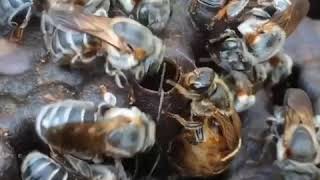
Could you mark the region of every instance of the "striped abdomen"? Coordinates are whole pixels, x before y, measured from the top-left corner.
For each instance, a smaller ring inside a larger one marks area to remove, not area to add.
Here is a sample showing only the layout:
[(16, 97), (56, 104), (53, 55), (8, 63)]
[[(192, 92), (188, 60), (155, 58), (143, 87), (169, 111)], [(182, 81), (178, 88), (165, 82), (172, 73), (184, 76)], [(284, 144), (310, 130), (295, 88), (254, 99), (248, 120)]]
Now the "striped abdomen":
[(28, 154), (26, 158), (24, 160), (21, 166), (21, 172), (22, 180), (86, 180), (89, 178), (83, 177), (66, 169), (47, 156), (41, 153), (37, 152), (33, 152), (29, 154)]
[(68, 100), (60, 102), (53, 104), (47, 105), (42, 108), (37, 118), (36, 127), (37, 132), (40, 137), (47, 143), (47, 133), (50, 129), (55, 128), (62, 127), (68, 124), (77, 124), (95, 122), (96, 117), (95, 116), (97, 109), (93, 103), (84, 101)]
[(73, 64), (78, 62), (83, 63), (88, 63), (92, 61), (96, 57), (97, 53), (100, 48), (100, 40), (89, 35), (84, 33), (74, 32), (70, 31), (68, 32), (59, 30), (55, 30), (55, 32), (52, 36), (51, 45), (47, 46), (49, 51), (54, 57), (57, 62), (63, 64)]

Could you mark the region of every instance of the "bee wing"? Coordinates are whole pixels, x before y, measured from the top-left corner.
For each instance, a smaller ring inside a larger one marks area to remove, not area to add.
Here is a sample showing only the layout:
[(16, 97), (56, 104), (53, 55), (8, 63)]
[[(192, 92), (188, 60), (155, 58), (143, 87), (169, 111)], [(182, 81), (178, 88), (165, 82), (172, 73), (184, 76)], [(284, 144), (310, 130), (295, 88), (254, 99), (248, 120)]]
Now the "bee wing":
[(49, 9), (48, 14), (54, 24), (60, 29), (65, 30), (69, 30), (86, 33), (96, 37), (106, 42), (106, 43), (115, 47), (118, 49), (123, 49), (127, 50), (127, 46), (121, 39), (121, 38), (114, 33), (112, 25), (112, 21), (110, 18), (106, 17), (90, 15), (83, 13), (82, 7), (76, 6), (69, 7), (62, 4), (61, 6), (54, 8)]
[(287, 35), (287, 37), (294, 32), (294, 31), (302, 20), (307, 14), (309, 10), (310, 6), (310, 4), (308, 0), (291, 0), (291, 4), (289, 8), (285, 11), (284, 12), (273, 17), (273, 21), (278, 23), (280, 27), (281, 27), (286, 31)]
[(15, 44), (10, 42), (4, 38), (0, 38), (0, 74), (9, 75), (14, 75), (23, 73), (31, 67), (31, 63), (33, 56), (32, 52), (31, 52), (26, 49)]
[(291, 124), (297, 124), (302, 123), (311, 127), (314, 127), (312, 105), (310, 100), (308, 96), (303, 90), (295, 89), (288, 89), (286, 93), (284, 101), (284, 105), (287, 107), (286, 114), (286, 124), (290, 125)]

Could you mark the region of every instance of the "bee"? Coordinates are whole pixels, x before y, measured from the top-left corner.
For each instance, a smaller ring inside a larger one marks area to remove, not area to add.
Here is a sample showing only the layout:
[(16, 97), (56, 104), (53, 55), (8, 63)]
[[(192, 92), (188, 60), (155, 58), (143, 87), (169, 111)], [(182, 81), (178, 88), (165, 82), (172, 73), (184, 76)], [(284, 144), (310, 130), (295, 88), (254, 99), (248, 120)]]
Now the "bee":
[[(282, 51), (286, 36), (284, 31), (279, 26), (272, 23), (263, 25), (262, 31), (256, 32), (253, 28), (250, 34), (248, 29), (257, 24), (253, 20), (251, 25), (245, 23), (240, 25), (239, 27), (245, 35), (241, 37), (232, 30), (228, 29), (218, 38), (212, 39), (209, 40), (209, 50), (212, 55), (217, 55), (220, 61), (221, 62), (216, 62), (220, 66), (230, 72), (232, 70), (244, 72), (253, 84), (264, 82), (268, 77), (269, 73), (271, 75), (273, 83), (276, 83), (285, 77), (291, 74), (291, 70), (293, 63), (292, 58)], [(218, 53), (215, 49), (219, 43), (218, 48)], [(249, 32), (244, 32), (246, 28)], [(268, 28), (269, 24), (271, 28)]]
[[(106, 55), (105, 69), (106, 73), (116, 78), (116, 82), (119, 87), (123, 87), (120, 78), (121, 77), (127, 80), (126, 75), (124, 75), (123, 71), (127, 71), (132, 73), (136, 80), (141, 80), (146, 73), (157, 73), (163, 60), (164, 56), (165, 47), (162, 41), (158, 37), (154, 36), (150, 30), (139, 23), (131, 19), (123, 17), (107, 18), (109, 17), (100, 17), (83, 13), (76, 10), (72, 11), (68, 11), (59, 9), (50, 9), (48, 14), (53, 23), (57, 25), (57, 28), (74, 30), (73, 31), (85, 33), (94, 37), (100, 40), (101, 44), (98, 50), (100, 53)], [(115, 69), (111, 69), (110, 65), (114, 68)]]
[(299, 162), (304, 163), (313, 163), (317, 164), (319, 161), (319, 154), (318, 152), (319, 146), (316, 135), (316, 123), (314, 119), (314, 116), (311, 102), (307, 94), (303, 90), (297, 89), (288, 89), (285, 95), (284, 102), (284, 106), (282, 111), (278, 112), (278, 117), (274, 119), (279, 124), (283, 124), (284, 128), (283, 135), (278, 134), (279, 139), (277, 145), (277, 157), (279, 161), (288, 159)]
[(35, 151), (28, 154), (23, 161), (21, 167), (21, 175), (23, 180), (48, 180), (55, 179), (68, 180), (72, 180), (76, 179), (83, 180), (89, 179), (96, 180), (116, 180), (116, 174), (110, 169), (106, 166), (100, 165), (90, 165), (85, 162), (75, 158), (72, 158), (72, 163), (76, 163), (78, 164), (73, 164), (76, 169), (68, 168), (59, 163), (47, 156), (39, 152)]
[[(61, 65), (67, 65), (69, 64), (73, 66), (79, 66), (84, 65), (90, 63), (96, 59), (98, 55), (98, 51), (101, 46), (101, 41), (94, 37), (85, 33), (76, 32), (72, 31), (68, 31), (57, 29), (54, 24), (53, 24), (45, 13), (43, 13), (41, 21), (41, 29), (43, 34), (43, 38), (46, 46), (46, 48), (52, 57), (53, 61)], [(93, 14), (101, 16), (107, 16), (107, 11), (104, 9), (99, 9)]]
[(99, 157), (108, 156), (117, 159), (131, 157), (140, 152), (144, 152), (155, 143), (155, 123), (144, 113), (140, 111), (137, 107), (125, 108), (114, 107), (109, 104), (100, 104), (97, 108), (93, 103), (85, 101), (66, 100), (64, 101), (44, 106), (41, 110), (37, 118), (36, 125), (36, 129), (39, 137), (53, 149), (65, 153), (70, 154), (82, 159), (96, 161), (102, 159)]
[(171, 10), (170, 4), (170, 0), (119, 0), (119, 2), (123, 8), (126, 13), (131, 15), (138, 21), (149, 28), (154, 32), (159, 32), (165, 28), (170, 18)]
[[(174, 165), (177, 169), (180, 175), (187, 176), (212, 176), (221, 173), (227, 169), (231, 161), (240, 149), (242, 142), (240, 134), (241, 124), (240, 119), (237, 113), (234, 113), (230, 115), (225, 114), (220, 111), (217, 111), (210, 116), (201, 116), (195, 117), (186, 122), (201, 122), (203, 139), (200, 143), (194, 135), (194, 129), (188, 128), (184, 129), (172, 142), (169, 151), (169, 155)], [(182, 119), (179, 121), (186, 121), (177, 115), (170, 114), (177, 119)]]
[(208, 26), (213, 27), (214, 23), (218, 20), (228, 19), (229, 20), (238, 16), (245, 8), (248, 4), (250, 0), (228, 0), (228, 2), (224, 4), (224, 5), (217, 13), (212, 19), (210, 25)]
[(95, 13), (98, 9), (105, 10), (103, 11), (108, 12), (110, 7), (110, 1), (108, 0), (66, 0), (46, 0), (41, 4), (44, 10), (45, 11), (46, 11), (51, 8), (58, 8), (61, 6), (65, 5), (71, 8), (74, 6), (80, 6), (84, 8), (82, 10), (86, 13), (91, 14)]
[(32, 14), (33, 0), (1, 0), (0, 5), (0, 27), (6, 29), (9, 27), (14, 30), (11, 32), (10, 39), (12, 41), (19, 41), (22, 39), (24, 30), (28, 24)]
[(263, 7), (253, 8), (244, 16), (244, 20), (237, 28), (241, 34), (247, 46), (249, 51), (253, 56), (257, 58), (258, 62), (268, 61), (275, 56), (279, 59), (286, 64), (290, 64), (290, 62), (287, 63), (288, 58), (282, 58), (285, 56), (282, 50), (285, 40), (296, 28), (301, 21), (306, 15), (309, 8), (309, 4), (308, 1), (286, 0), (282, 0), (280, 1), (273, 1), (268, 5), (263, 6), (264, 2), (261, 2), (262, 6)]

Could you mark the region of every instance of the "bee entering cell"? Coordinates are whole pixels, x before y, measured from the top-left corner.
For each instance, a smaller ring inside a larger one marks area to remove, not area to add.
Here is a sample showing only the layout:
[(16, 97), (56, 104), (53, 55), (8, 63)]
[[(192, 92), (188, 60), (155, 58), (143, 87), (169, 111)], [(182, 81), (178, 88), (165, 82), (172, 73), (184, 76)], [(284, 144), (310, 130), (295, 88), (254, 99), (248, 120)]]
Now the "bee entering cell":
[(158, 72), (154, 74), (146, 75), (144, 78), (140, 83), (141, 86), (147, 89), (154, 91), (159, 91), (159, 88), (160, 90), (162, 86), (164, 92), (166, 92), (170, 91), (173, 87), (165, 82), (167, 81), (165, 80), (172, 80), (176, 82), (178, 82), (178, 81), (180, 77), (180, 72), (178, 68), (176, 63), (168, 59), (165, 59)]

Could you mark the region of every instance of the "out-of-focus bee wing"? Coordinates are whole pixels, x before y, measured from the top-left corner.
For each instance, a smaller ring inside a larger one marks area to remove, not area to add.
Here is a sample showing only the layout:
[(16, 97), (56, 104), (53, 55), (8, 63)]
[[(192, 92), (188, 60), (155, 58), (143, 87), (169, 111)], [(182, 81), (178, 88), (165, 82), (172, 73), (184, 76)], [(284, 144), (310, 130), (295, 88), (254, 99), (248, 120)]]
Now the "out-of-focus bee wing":
[(288, 89), (286, 93), (284, 101), (284, 105), (287, 107), (286, 114), (286, 121), (289, 120), (292, 122), (287, 124), (293, 124), (291, 123), (297, 124), (302, 123), (308, 126), (313, 127), (314, 127), (313, 116), (312, 104), (309, 98), (306, 93), (302, 90), (298, 89)]
[(302, 20), (307, 14), (309, 10), (310, 6), (310, 4), (308, 0), (291, 0), (291, 6), (285, 11), (284, 12), (274, 16), (271, 20), (279, 24), (279, 26), (283, 28), (285, 31), (287, 35), (287, 37), (293, 33)]
[(5, 39), (1, 38), (0, 39), (0, 74), (9, 75), (14, 75), (23, 73), (31, 67), (31, 62), (33, 57), (32, 52), (29, 51), (24, 48), (19, 46), (16, 44), (12, 43)]
[(117, 48), (122, 50), (127, 48), (123, 42), (113, 31), (111, 19), (107, 17), (104, 17), (84, 14), (78, 6), (74, 6), (76, 7), (65, 11), (65, 8), (59, 8), (55, 9), (55, 8), (49, 10), (48, 13), (49, 16), (57, 27), (63, 30), (69, 29), (75, 31), (86, 33), (96, 37)]

